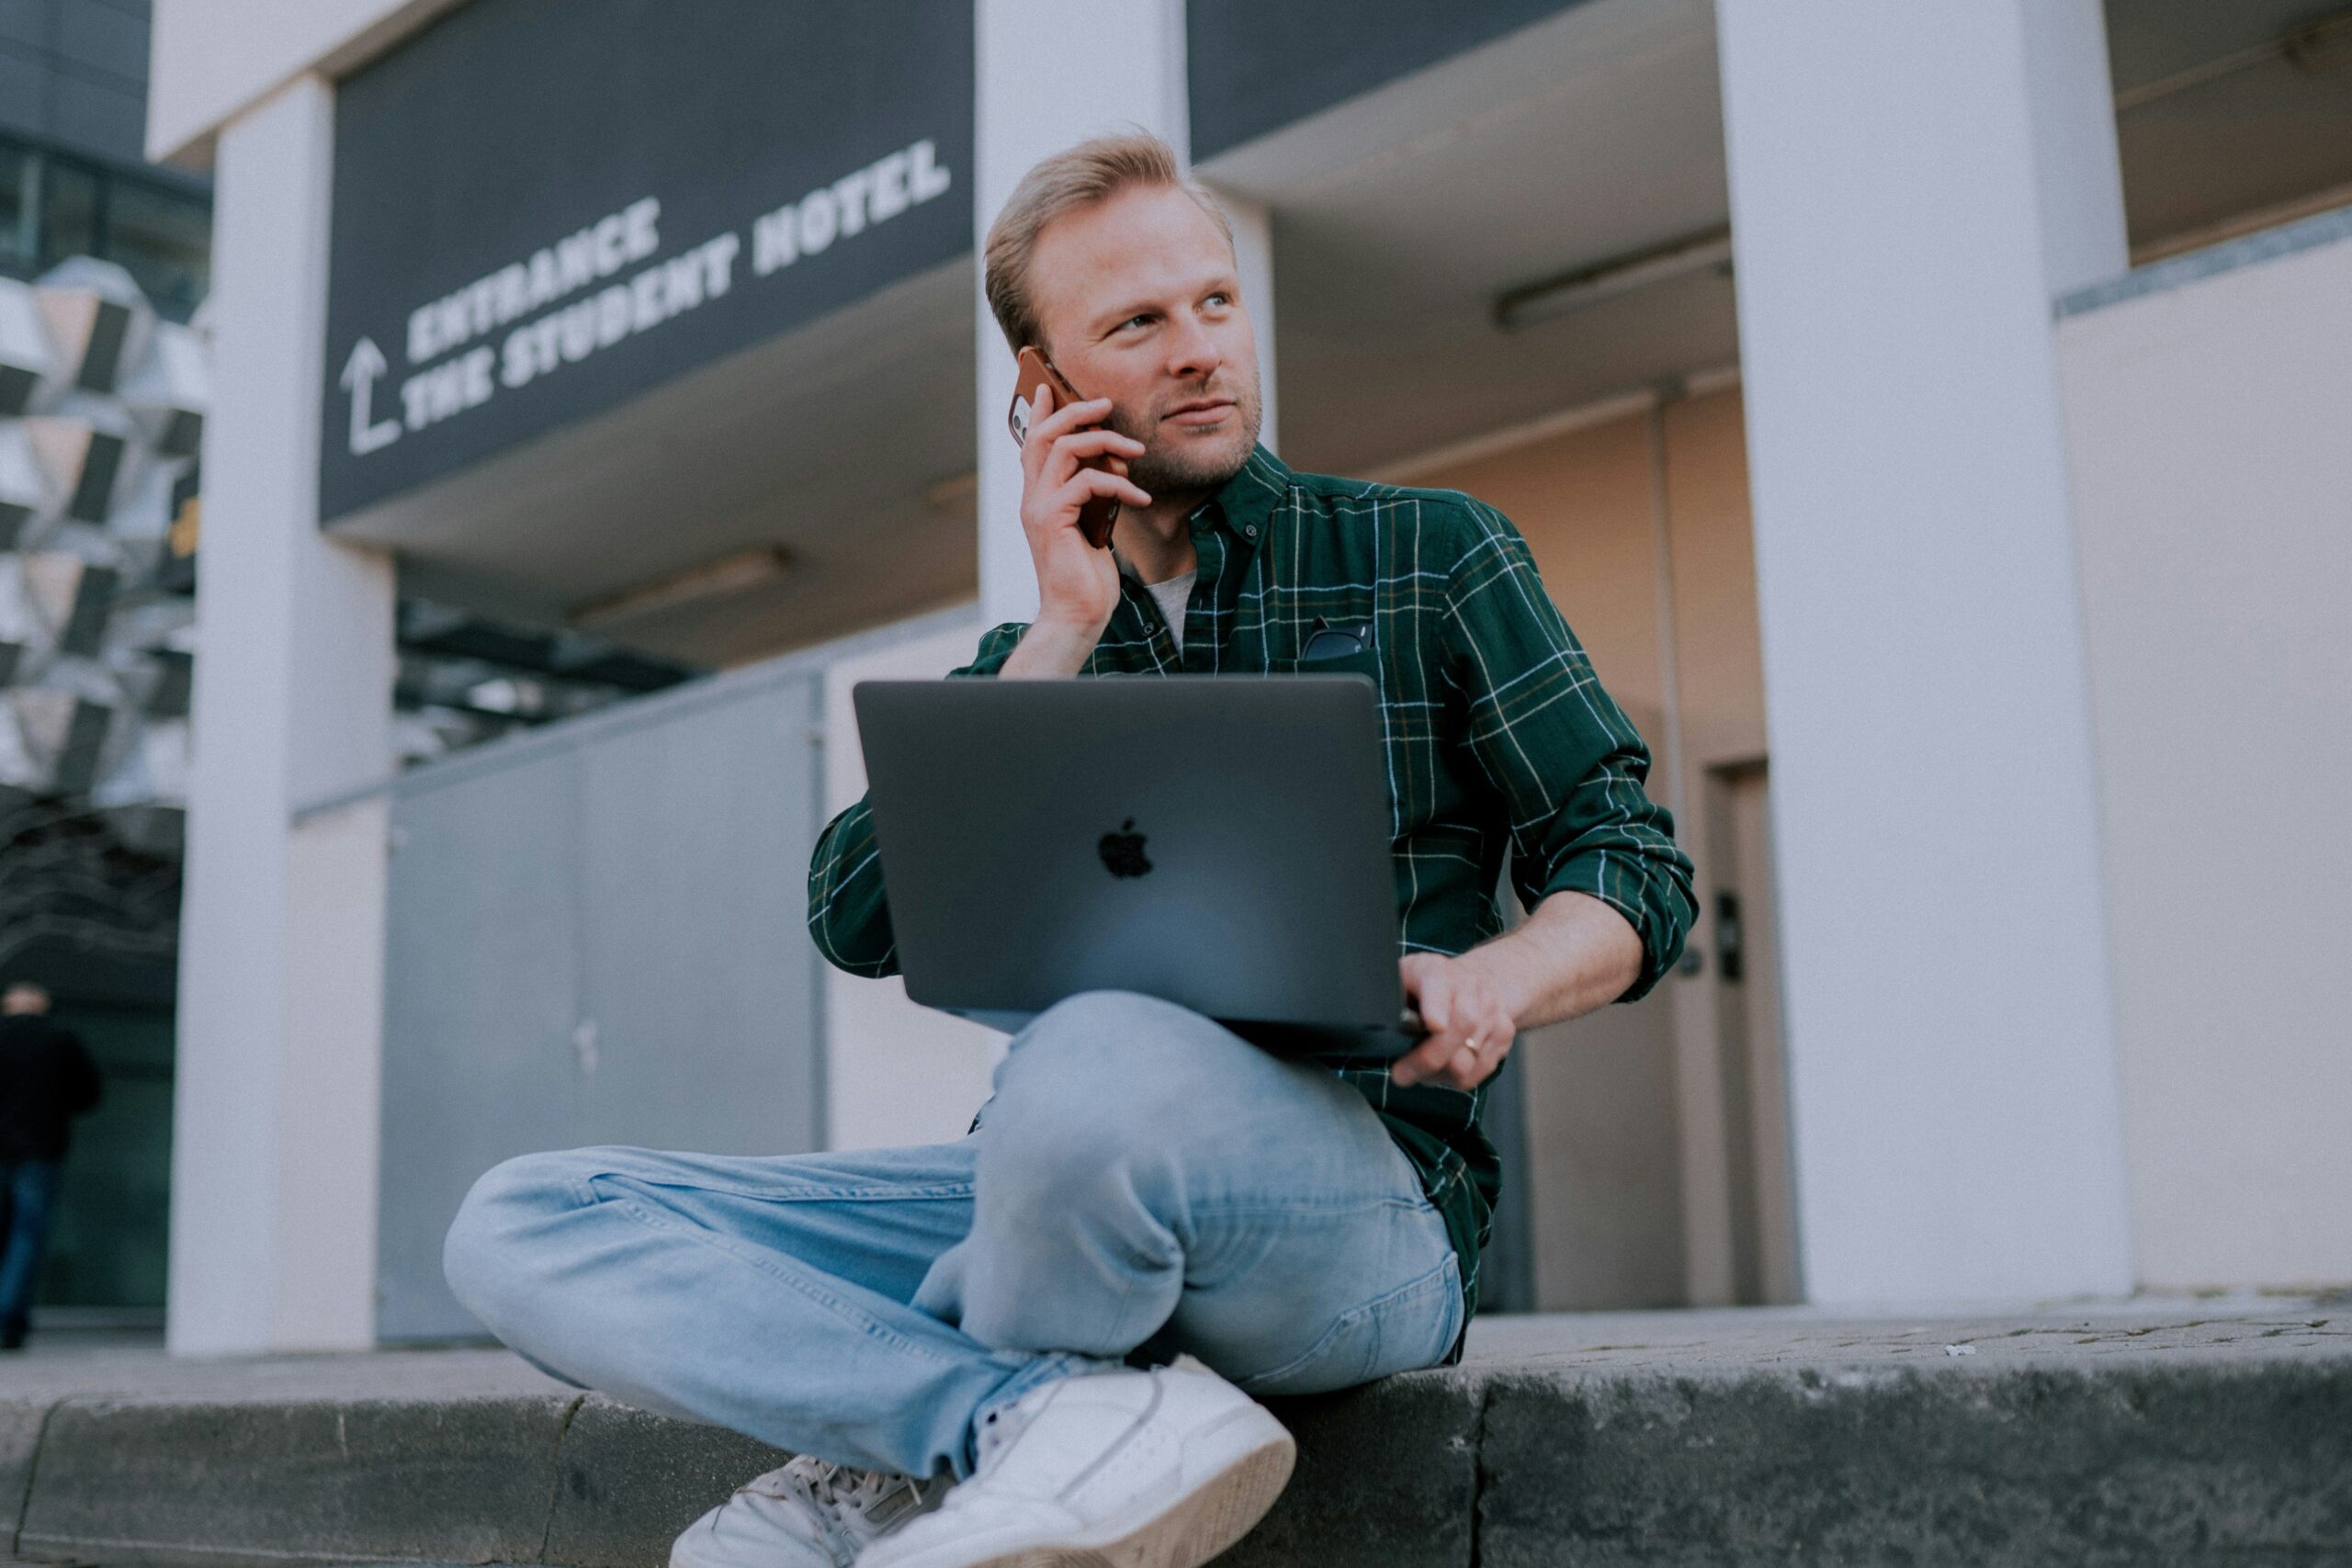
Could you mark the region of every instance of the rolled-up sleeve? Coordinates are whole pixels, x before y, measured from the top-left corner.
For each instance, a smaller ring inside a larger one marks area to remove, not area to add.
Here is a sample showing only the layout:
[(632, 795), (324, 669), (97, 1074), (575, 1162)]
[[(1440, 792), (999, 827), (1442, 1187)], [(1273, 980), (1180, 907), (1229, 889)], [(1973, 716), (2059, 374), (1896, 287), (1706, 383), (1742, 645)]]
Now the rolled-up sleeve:
[[(827, 824), (815, 841), (808, 877), (808, 929), (820, 953), (834, 966), (859, 976), (884, 977), (899, 972), (898, 952), (890, 920), (869, 798), (863, 796)], [(952, 678), (996, 675), (1019, 643), (1024, 626), (1008, 623), (984, 633), (973, 662), (950, 672)]]
[(1468, 739), (1482, 769), (1508, 805), (1514, 889), (1530, 910), (1553, 893), (1574, 890), (1600, 899), (1626, 918), (1643, 942), (1644, 960), (1639, 977), (1619, 1000), (1645, 996), (1679, 959), (1694, 915), (1691, 861), (1676, 844), (1671, 815), (1645, 794), (1651, 755), (1633, 725), (1600, 683), (1583, 649), (1544, 589), (1524, 541), (1509, 520), (1488, 507), (1468, 503), (1469, 529), (1448, 579), (1444, 639), (1451, 674), (1467, 698)]

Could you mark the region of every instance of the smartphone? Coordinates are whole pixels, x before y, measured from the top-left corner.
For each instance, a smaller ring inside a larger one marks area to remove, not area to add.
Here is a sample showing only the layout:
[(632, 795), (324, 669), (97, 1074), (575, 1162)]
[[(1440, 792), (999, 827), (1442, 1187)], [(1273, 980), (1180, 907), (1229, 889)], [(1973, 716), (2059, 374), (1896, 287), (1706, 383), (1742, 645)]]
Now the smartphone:
[[(1023, 347), (1018, 355), (1015, 389), (1007, 422), (1016, 446), (1024, 446), (1040, 387), (1051, 387), (1057, 409), (1084, 400), (1036, 347)], [(1107, 549), (1122, 504), (1114, 498), (1098, 496), (1089, 500), (1082, 508), (1077, 524), (1083, 536), (1094, 547)], [(1083, 459), (1080, 467), (1103, 469), (1123, 477), (1128, 470), (1124, 459), (1107, 456)]]

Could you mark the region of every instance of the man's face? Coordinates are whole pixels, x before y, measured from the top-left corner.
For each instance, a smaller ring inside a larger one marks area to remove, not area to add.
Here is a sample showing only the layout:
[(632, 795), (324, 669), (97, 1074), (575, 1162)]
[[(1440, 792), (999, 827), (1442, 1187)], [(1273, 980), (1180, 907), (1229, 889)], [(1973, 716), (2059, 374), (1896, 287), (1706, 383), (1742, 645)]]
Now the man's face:
[(1109, 426), (1144, 443), (1148, 451), (1130, 464), (1131, 478), (1150, 494), (1215, 490), (1238, 471), (1254, 449), (1261, 416), (1255, 336), (1241, 299), (1232, 251), (1214, 220), (1183, 191), (1171, 187), (1139, 186), (1057, 219), (1041, 231), (1032, 259), (1032, 288), (1046, 347), (1059, 370), (1085, 397), (1113, 400)]

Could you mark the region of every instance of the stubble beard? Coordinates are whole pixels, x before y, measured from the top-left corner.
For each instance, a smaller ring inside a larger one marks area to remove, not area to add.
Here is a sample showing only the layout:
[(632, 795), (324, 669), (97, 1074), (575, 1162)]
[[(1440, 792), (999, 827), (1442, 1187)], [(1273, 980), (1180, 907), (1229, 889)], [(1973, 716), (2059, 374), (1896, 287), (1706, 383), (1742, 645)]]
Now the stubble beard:
[(1128, 478), (1154, 498), (1216, 491), (1235, 477), (1253, 455), (1261, 423), (1260, 389), (1253, 384), (1232, 389), (1212, 382), (1205, 391), (1192, 391), (1170, 398), (1171, 404), (1207, 395), (1233, 396), (1235, 425), (1212, 440), (1194, 440), (1180, 435), (1170, 438), (1160, 435), (1157, 413), (1140, 422), (1115, 406), (1106, 422), (1113, 429), (1144, 444), (1147, 451), (1130, 462)]

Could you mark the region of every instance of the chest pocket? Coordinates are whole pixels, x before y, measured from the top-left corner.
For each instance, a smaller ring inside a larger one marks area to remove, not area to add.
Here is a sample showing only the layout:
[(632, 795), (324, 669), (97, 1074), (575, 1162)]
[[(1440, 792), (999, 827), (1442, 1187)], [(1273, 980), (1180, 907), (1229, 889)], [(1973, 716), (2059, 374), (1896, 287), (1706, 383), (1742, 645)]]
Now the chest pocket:
[(1380, 685), (1378, 652), (1372, 644), (1369, 626), (1332, 626), (1319, 619), (1307, 637), (1294, 672), (1305, 674), (1359, 674), (1372, 680), (1377, 692)]
[[(1392, 738), (1395, 716), (1388, 706), (1381, 677), (1380, 654), (1372, 644), (1369, 625), (1332, 626), (1319, 622), (1315, 630), (1311, 631), (1292, 672), (1315, 675), (1354, 674), (1370, 681), (1379, 710), (1384, 748)], [(1393, 832), (1396, 817), (1396, 804), (1392, 790), (1390, 803)]]

